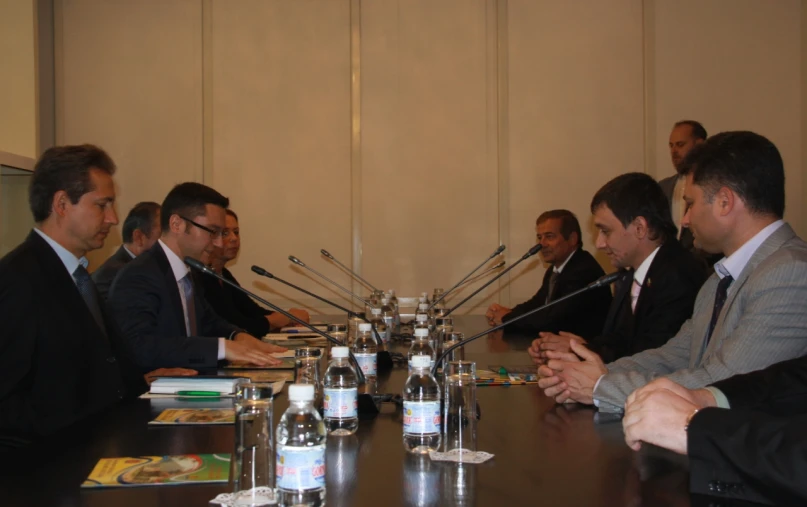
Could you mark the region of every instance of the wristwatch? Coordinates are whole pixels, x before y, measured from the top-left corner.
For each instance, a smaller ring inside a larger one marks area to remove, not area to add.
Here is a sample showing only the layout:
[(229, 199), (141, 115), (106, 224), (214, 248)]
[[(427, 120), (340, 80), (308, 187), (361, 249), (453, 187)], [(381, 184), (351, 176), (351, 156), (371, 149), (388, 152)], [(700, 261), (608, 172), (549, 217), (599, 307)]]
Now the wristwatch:
[(686, 419), (685, 424), (684, 430), (687, 431), (690, 425), (692, 418), (698, 413), (699, 409), (695, 408), (689, 415)]

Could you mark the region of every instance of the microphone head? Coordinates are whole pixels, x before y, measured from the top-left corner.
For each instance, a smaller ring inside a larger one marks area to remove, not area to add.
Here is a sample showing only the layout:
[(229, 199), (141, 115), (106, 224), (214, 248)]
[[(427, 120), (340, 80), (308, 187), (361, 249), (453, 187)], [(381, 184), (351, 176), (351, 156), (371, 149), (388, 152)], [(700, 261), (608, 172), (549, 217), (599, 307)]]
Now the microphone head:
[(504, 267), (507, 261), (503, 260), (501, 261), (492, 267), (492, 269), (498, 269)]
[(189, 266), (204, 273), (209, 274), (211, 273), (211, 270), (200, 261), (187, 256), (184, 258), (184, 262)]
[(261, 276), (264, 276), (270, 278), (274, 278), (274, 277), (271, 273), (260, 267), (254, 264), (251, 268), (252, 271), (257, 274)]
[(542, 249), (542, 245), (541, 244), (537, 244), (531, 248), (524, 256), (523, 258), (525, 259), (532, 256), (536, 254)]
[(302, 267), (305, 267), (305, 264), (297, 258), (291, 255), (288, 258), (290, 261)]
[(333, 260), (334, 258), (327, 250), (323, 249), (321, 249), (321, 253), (328, 258)]
[(506, 246), (504, 245), (500, 245), (496, 250), (491, 257), (493, 257), (502, 253), (506, 248)]
[(597, 280), (589, 284), (594, 287), (600, 287), (609, 285), (619, 279), (624, 273), (624, 271), (617, 271), (612, 273), (604, 275)]

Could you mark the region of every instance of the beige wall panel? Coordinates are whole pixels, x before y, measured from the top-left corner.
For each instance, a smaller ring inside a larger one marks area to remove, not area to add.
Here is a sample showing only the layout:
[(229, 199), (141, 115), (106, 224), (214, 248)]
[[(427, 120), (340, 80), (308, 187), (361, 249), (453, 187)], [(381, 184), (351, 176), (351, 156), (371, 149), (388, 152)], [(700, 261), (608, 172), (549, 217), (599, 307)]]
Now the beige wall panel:
[[(161, 201), (174, 184), (189, 180), (202, 180), (202, 115), (201, 2), (180, 0), (116, 1), (88, 0), (57, 1), (55, 23), (61, 36), (57, 41), (57, 142), (61, 144), (94, 143), (106, 149), (117, 163), (118, 209), (121, 221), (135, 203), (144, 200)], [(91, 265), (96, 268), (118, 246), (120, 235), (119, 231), (109, 238), (104, 250), (91, 254)]]
[(674, 2), (655, 1), (655, 49), (654, 56), (657, 150), (655, 175), (665, 176), (673, 173), (667, 146), (671, 125), (679, 119), (690, 118), (702, 121), (710, 135), (725, 130), (751, 130), (766, 136), (778, 146), (785, 162), (787, 191), (786, 217), (802, 235), (807, 234), (804, 206), (800, 199), (804, 177), (802, 164), (801, 83), (801, 3), (797, 0), (713, 0), (708, 2), (685, 0)]
[[(414, 296), (437, 287), (448, 289), (494, 250), (498, 243), (497, 169), (487, 161), (497, 148), (488, 142), (496, 121), (487, 114), (486, 103), (496, 92), (487, 87), (486, 70), (486, 7), (484, 1), (386, 1), (362, 2), (362, 248), (363, 273), (370, 282), (385, 288), (395, 288), (400, 296)], [(471, 310), (470, 302), (459, 314)]]
[(38, 155), (36, 148), (36, 120), (37, 116), (36, 97), (35, 21), (33, 0), (0, 0), (0, 150), (18, 155), (34, 158)]
[[(582, 224), (585, 248), (594, 253), (594, 230), (590, 219), (589, 204), (594, 193), (608, 180), (624, 172), (643, 171), (642, 9), (638, 0), (568, 2), (509, 0), (509, 58), (510, 214), (511, 260), (526, 252), (535, 242), (535, 220), (544, 210), (565, 208), (575, 213)], [(541, 284), (544, 268), (540, 261), (525, 262), (513, 271), (515, 280), (510, 284), (510, 302), (518, 303), (533, 295)], [(605, 256), (598, 256), (607, 271), (610, 267)], [(507, 302), (507, 294), (503, 293), (501, 299)]]
[[(254, 290), (258, 277), (249, 270), (256, 263), (284, 279), (344, 304), (345, 300), (298, 273), (300, 268), (291, 269), (287, 256), (293, 253), (308, 265), (347, 286), (350, 281), (318, 253), (324, 247), (345, 264), (351, 264), (350, 67), (350, 17), (348, 1), (303, 1), (297, 2), (254, 0), (235, 2), (212, 2), (212, 120), (213, 130), (212, 184), (230, 198), (232, 208), (239, 214), (243, 247), (233, 270), (244, 286)], [(271, 301), (287, 306), (312, 303), (316, 309), (323, 305), (268, 279), (261, 279), (258, 292)], [(337, 311), (324, 306), (329, 314)], [(261, 290), (268, 286), (276, 292)]]

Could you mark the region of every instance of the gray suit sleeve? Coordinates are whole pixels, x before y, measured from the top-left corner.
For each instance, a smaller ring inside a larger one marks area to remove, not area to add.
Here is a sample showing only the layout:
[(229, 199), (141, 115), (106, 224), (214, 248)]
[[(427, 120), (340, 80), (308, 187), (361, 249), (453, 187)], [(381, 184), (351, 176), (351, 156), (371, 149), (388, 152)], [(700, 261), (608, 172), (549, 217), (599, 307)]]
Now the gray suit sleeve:
[[(807, 314), (804, 303), (807, 299), (807, 264), (799, 259), (790, 258), (758, 270), (751, 275), (738, 295), (733, 311), (738, 319), (718, 336), (711, 338), (719, 341), (719, 345), (707, 351), (704, 357), (693, 366), (694, 361), (684, 359), (693, 350), (698, 351), (691, 343), (702, 344), (703, 337), (693, 335), (691, 320), (686, 323), (679, 334), (663, 347), (642, 353), (615, 364), (615, 372), (604, 376), (593, 396), (599, 401), (601, 409), (606, 411), (621, 410), (629, 394), (658, 376), (665, 376), (689, 389), (700, 388), (731, 376), (757, 370), (778, 362), (803, 355), (807, 352)], [(701, 308), (709, 302), (699, 300), (707, 295), (701, 293), (696, 307)], [(706, 312), (711, 316), (711, 304)]]

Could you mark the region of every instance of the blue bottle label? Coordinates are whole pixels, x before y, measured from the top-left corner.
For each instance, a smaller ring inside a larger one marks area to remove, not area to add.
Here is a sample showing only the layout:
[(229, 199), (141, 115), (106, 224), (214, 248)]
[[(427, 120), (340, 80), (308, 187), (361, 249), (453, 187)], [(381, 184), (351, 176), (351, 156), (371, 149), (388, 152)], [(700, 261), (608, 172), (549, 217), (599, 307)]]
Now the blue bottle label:
[(326, 465), (325, 460), (325, 444), (309, 447), (303, 447), (279, 445), (276, 457), (276, 467), (277, 487), (287, 490), (302, 490), (319, 489), (325, 486)]
[(324, 417), (335, 419), (344, 419), (357, 417), (357, 388), (325, 388), (323, 405), (324, 413)]
[(369, 375), (373, 376), (377, 375), (377, 354), (373, 353), (366, 354), (362, 353), (353, 353), (364, 375)]
[(440, 401), (404, 401), (403, 406), (403, 414), (404, 434), (432, 434), (440, 432), (441, 417), (440, 412)]

